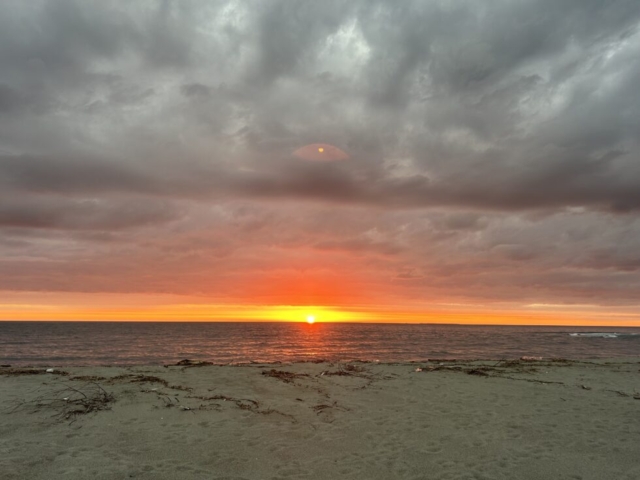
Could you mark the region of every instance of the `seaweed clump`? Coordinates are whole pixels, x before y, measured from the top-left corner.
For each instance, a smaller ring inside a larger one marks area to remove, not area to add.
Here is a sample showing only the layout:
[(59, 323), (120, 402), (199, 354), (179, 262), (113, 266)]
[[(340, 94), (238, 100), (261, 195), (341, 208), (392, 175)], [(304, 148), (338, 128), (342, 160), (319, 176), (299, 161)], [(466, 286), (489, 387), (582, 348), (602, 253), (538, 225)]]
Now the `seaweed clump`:
[(279, 379), (285, 383), (293, 383), (296, 379), (304, 377), (309, 377), (308, 374), (297, 373), (279, 370), (273, 369), (269, 369), (271, 370), (266, 370), (262, 371), (262, 375), (265, 376)]

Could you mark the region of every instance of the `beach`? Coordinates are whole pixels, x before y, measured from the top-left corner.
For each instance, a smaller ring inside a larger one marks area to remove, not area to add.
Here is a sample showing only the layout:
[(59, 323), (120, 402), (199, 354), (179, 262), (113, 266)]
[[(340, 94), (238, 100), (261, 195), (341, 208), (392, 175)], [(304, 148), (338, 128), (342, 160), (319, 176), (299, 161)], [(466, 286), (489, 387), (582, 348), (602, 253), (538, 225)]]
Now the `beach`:
[(640, 480), (640, 358), (602, 360), (427, 361), (412, 363), (321, 362), (220, 365), (184, 361), (172, 366), (99, 367), (0, 368), (0, 479), (5, 480), (24, 479), (269, 479), (582, 479)]

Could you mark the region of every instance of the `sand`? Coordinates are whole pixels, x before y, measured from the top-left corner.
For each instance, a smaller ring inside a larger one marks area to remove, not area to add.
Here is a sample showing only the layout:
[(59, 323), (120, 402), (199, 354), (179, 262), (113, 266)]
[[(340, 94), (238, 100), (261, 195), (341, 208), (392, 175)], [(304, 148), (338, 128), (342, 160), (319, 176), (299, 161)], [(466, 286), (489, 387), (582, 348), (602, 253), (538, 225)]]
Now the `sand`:
[(491, 362), (425, 362), (417, 364), (309, 363), (235, 366), (79, 367), (61, 368), (52, 373), (29, 374), (19, 369), (0, 368), (0, 479), (343, 479), (640, 479), (640, 359), (580, 362), (522, 361), (510, 364)]

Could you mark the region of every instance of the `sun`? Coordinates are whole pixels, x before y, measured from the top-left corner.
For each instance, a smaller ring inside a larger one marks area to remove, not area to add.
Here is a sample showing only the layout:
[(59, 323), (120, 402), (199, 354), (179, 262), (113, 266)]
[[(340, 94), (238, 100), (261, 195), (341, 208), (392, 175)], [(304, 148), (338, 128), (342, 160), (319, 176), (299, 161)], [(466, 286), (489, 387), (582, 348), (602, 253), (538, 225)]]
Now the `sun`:
[(306, 318), (307, 323), (312, 324), (315, 322), (315, 316), (313, 315), (308, 315)]

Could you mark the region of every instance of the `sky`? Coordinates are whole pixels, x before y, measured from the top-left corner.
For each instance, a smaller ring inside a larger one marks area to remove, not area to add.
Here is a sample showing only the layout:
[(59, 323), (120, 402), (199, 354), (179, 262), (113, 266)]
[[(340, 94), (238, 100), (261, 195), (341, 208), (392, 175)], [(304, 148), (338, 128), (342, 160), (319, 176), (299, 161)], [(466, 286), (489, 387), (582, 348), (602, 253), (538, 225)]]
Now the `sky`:
[[(102, 319), (295, 320), (314, 313), (316, 320), (640, 325), (640, 4), (637, 0), (419, 1), (408, 0), (238, 1), (4, 1), (0, 7), (0, 319)], [(317, 144), (341, 155), (317, 159)]]

